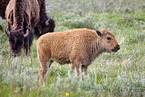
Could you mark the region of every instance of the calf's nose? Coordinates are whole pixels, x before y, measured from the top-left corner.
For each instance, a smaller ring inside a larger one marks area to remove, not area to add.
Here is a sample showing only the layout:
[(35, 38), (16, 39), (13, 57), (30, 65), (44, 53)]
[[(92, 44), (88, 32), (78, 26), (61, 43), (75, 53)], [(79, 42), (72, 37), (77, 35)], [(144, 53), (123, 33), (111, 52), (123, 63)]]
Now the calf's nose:
[(117, 45), (116, 49), (117, 47), (118, 51), (120, 49), (120, 45)]

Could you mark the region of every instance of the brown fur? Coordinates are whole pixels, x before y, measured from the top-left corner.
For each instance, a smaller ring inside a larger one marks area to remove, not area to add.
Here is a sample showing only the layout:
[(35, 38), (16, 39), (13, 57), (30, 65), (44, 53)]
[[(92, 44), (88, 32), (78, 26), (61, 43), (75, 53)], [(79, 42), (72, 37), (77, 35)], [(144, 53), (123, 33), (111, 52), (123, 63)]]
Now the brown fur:
[[(105, 29), (98, 31), (97, 32), (89, 29), (84, 28), (82, 29), (77, 29), (63, 32), (59, 32), (49, 33), (42, 35), (37, 41), (37, 51), (38, 57), (40, 61), (41, 66), (40, 71), (40, 80), (44, 81), (45, 83), (47, 72), (47, 71), (51, 65), (52, 62), (55, 61), (62, 64), (69, 63), (69, 62), (72, 63), (72, 66), (73, 72), (76, 67), (79, 76), (79, 69), (81, 65), (81, 67), (83, 72), (85, 72), (85, 76), (87, 74), (87, 70), (88, 66), (97, 56), (103, 52), (107, 51), (110, 52), (114, 51), (115, 52), (120, 48), (113, 34), (109, 31)], [(110, 39), (112, 40), (107, 40), (108, 37), (112, 38)]]

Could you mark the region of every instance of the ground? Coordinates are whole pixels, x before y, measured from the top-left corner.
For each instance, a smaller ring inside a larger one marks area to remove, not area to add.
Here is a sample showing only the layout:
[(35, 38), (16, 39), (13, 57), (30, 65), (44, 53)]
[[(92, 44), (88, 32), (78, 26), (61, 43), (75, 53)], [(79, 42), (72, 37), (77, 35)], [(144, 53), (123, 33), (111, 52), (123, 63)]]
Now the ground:
[(9, 96), (14, 97), (18, 96), (27, 97), (37, 97), (35, 96), (44, 97), (63, 97), (67, 96), (74, 97), (96, 97), (94, 96), (103, 97), (121, 96), (132, 97), (141, 97), (145, 96), (145, 33), (145, 5), (144, 0), (46, 0), (47, 7), (46, 8), (48, 16), (54, 18), (56, 22), (56, 26), (55, 31), (64, 31), (77, 28), (88, 28), (93, 30), (100, 29), (104, 28), (110, 30), (115, 36), (121, 47), (121, 49), (116, 53), (106, 53), (98, 57), (92, 64), (88, 69), (88, 74), (82, 81), (82, 77), (72, 76), (71, 64), (61, 65), (55, 62), (52, 65), (48, 74), (47, 79), (47, 85), (45, 86), (39, 85), (39, 81), (38, 74), (40, 64), (37, 55), (36, 42), (37, 38), (34, 39), (32, 47), (31, 46), (30, 56), (26, 56), (22, 50), (22, 55), (18, 57), (9, 57), (10, 49), (8, 41), (3, 29), (6, 29), (6, 21), (0, 18), (0, 24), (3, 28), (0, 32), (0, 97), (7, 97)]

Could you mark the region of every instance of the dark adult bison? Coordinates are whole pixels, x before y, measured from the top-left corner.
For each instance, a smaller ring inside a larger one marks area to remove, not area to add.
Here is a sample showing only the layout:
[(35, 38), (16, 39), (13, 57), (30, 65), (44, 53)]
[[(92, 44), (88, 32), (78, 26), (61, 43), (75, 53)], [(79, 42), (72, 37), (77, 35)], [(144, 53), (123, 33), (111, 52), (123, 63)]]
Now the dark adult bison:
[(32, 43), (33, 37), (33, 29), (39, 20), (39, 5), (37, 0), (11, 0), (7, 6), (6, 9), (5, 13), (5, 17), (7, 22), (7, 27), (6, 31), (5, 31), (9, 39), (10, 46), (11, 50), (11, 55), (15, 55), (21, 52), (22, 47), (24, 48), (26, 56), (27, 55), (29, 55), (29, 51), (31, 43)]
[(109, 31), (105, 29), (99, 30), (101, 31), (95, 31), (91, 30), (84, 28), (86, 29), (77, 29), (63, 32), (59, 32), (49, 33), (42, 35), (37, 41), (37, 52), (40, 63), (40, 70), (39, 72), (40, 80), (45, 82), (46, 81), (47, 71), (53, 62), (54, 61), (55, 61), (62, 64), (68, 63), (72, 63), (73, 72), (76, 67), (78, 75), (79, 75), (79, 68), (81, 67), (83, 72), (84, 72), (86, 76), (87, 72), (87, 69), (91, 62), (100, 54), (104, 52), (117, 52), (120, 48), (120, 47), (113, 34)]
[[(40, 13), (39, 14), (39, 18), (40, 16), (39, 21), (37, 25), (34, 30), (35, 30), (34, 33), (37, 37), (41, 36), (41, 35), (46, 33), (49, 32), (53, 32), (55, 27), (55, 21), (51, 18), (47, 16), (45, 10), (46, 12), (45, 7), (45, 0), (38, 0), (39, 4)], [(8, 4), (10, 0), (1, 0), (0, 3), (0, 16), (4, 18), (5, 18), (5, 13), (6, 7)]]
[(38, 0), (40, 7), (40, 19), (37, 26), (35, 28), (35, 35), (38, 37), (48, 32), (54, 32), (55, 24), (55, 20), (54, 22), (53, 18), (47, 17), (46, 13), (45, 4), (45, 0)]
[(5, 13), (6, 7), (8, 4), (10, 0), (0, 0), (0, 16), (3, 18), (5, 18)]

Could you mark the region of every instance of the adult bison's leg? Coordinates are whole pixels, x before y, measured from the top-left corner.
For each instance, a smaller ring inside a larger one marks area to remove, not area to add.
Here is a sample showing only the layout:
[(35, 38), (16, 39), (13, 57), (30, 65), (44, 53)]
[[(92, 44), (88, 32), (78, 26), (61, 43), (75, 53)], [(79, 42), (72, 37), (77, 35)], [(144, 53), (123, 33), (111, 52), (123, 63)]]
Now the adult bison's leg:
[[(25, 39), (24, 39), (24, 50), (26, 55), (29, 55), (29, 52), (30, 52), (30, 47), (31, 47), (32, 41), (33, 41), (34, 33), (33, 33), (34, 31), (33, 30), (30, 30), (29, 32), (26, 32), (26, 34), (24, 35)], [(26, 35), (28, 33), (28, 35)], [(25, 35), (26, 35), (26, 36)]]
[(29, 55), (29, 40), (27, 36), (24, 40), (24, 51), (26, 55)]
[(29, 35), (29, 46), (28, 50), (30, 53), (30, 48), (32, 44), (34, 36), (34, 30), (31, 28)]

